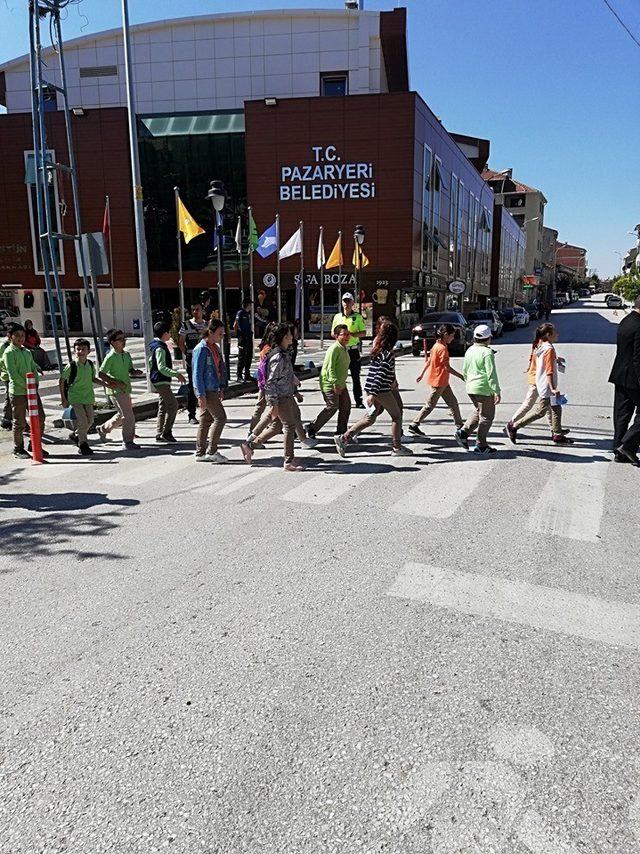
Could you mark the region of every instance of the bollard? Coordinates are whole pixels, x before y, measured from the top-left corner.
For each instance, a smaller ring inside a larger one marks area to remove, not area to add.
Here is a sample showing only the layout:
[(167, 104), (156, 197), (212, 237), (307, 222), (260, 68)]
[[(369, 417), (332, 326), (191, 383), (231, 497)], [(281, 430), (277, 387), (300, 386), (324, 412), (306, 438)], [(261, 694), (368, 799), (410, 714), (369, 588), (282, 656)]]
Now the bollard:
[(36, 379), (34, 373), (28, 373), (26, 377), (27, 381), (27, 404), (31, 438), (32, 458), (34, 464), (43, 464), (44, 460), (42, 450), (41, 432)]

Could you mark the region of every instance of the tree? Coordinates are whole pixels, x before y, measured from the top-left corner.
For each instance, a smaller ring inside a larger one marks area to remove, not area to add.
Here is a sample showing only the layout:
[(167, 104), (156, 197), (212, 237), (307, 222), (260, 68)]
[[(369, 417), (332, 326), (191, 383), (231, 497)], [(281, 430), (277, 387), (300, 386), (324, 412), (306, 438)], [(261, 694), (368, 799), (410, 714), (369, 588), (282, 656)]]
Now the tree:
[(619, 277), (614, 280), (612, 290), (616, 293), (620, 295), (629, 302), (634, 302), (636, 298), (640, 296), (640, 271), (635, 270), (630, 273)]

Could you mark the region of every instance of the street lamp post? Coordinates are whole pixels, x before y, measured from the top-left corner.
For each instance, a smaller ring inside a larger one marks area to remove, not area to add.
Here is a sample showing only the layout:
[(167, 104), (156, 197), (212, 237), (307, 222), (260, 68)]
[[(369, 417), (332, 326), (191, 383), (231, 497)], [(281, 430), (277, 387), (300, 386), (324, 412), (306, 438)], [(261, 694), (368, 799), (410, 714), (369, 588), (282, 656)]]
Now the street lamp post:
[(362, 297), (361, 280), (362, 258), (362, 246), (365, 240), (365, 228), (361, 225), (356, 225), (354, 232), (354, 240), (357, 254), (356, 275), (356, 285), (358, 290), (359, 312), (362, 313)]
[(228, 371), (230, 372), (230, 331), (228, 326), (226, 308), (226, 296), (224, 282), (223, 237), (223, 221), (221, 215), (226, 203), (226, 193), (223, 182), (219, 180), (210, 181), (210, 187), (206, 197), (211, 201), (214, 213), (217, 255), (218, 289), (218, 302), (219, 318), (224, 323), (225, 335), (223, 344), (224, 356)]

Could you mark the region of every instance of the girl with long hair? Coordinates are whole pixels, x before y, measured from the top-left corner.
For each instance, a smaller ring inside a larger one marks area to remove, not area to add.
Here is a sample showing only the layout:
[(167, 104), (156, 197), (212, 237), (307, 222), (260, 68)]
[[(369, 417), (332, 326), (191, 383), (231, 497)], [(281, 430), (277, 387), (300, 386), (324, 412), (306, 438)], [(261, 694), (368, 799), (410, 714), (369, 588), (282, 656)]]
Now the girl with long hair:
[(450, 366), (448, 345), (455, 339), (455, 328), (450, 324), (443, 324), (436, 330), (436, 340), (430, 351), (426, 355), (423, 369), (416, 380), (418, 384), (426, 373), (426, 380), (431, 389), (430, 393), (425, 404), (408, 427), (409, 432), (415, 435), (424, 435), (420, 429), (420, 423), (432, 412), (441, 397), (446, 403), (457, 428), (461, 428), (463, 424), (458, 401), (450, 385), (450, 374), (464, 380), (464, 376)]
[(391, 416), (392, 454), (396, 456), (412, 456), (412, 451), (402, 445), (402, 407), (398, 403), (398, 385), (396, 377), (394, 348), (398, 338), (398, 330), (394, 323), (385, 321), (380, 324), (370, 352), (370, 363), (365, 386), (367, 397), (367, 410), (363, 418), (341, 435), (336, 435), (334, 439), (338, 453), (343, 457), (347, 456), (344, 450), (352, 439), (364, 430), (373, 425), (382, 412), (386, 411)]

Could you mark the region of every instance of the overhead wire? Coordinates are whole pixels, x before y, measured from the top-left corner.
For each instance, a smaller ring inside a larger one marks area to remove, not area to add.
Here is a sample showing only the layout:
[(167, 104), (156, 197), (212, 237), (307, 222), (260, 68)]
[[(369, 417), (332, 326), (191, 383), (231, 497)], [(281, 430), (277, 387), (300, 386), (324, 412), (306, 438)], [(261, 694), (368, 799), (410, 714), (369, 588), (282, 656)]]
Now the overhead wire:
[(636, 46), (640, 47), (640, 41), (632, 31), (626, 24), (609, 1), (610, 0), (603, 0), (603, 2), (619, 23), (622, 27), (627, 33), (636, 45)]

